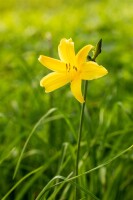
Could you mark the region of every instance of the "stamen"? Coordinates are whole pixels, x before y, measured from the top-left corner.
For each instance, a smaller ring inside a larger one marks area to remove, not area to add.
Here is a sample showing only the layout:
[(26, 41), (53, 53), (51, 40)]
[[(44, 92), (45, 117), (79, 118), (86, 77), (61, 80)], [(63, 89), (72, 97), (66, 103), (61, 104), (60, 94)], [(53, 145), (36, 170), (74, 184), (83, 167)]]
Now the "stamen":
[(68, 64), (66, 62), (66, 70), (68, 70)]
[[(70, 72), (71, 70), (71, 64), (70, 63), (66, 63), (66, 68), (67, 72)], [(73, 66), (73, 71), (74, 69), (77, 73), (78, 70), (76, 66)]]
[(77, 71), (77, 67), (73, 66), (73, 68), (76, 72)]
[(71, 66), (69, 62), (68, 72), (70, 72)]
[(67, 72), (70, 72), (71, 67), (70, 62), (68, 65), (66, 62), (66, 68)]

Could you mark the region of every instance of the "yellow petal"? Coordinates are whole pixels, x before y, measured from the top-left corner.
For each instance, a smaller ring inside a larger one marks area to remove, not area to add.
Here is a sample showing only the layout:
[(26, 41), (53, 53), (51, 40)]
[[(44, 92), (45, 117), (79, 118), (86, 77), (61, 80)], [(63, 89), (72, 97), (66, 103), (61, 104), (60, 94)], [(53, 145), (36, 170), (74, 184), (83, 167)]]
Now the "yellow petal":
[(82, 65), (81, 79), (86, 80), (90, 80), (99, 78), (107, 74), (108, 72), (103, 66), (99, 66), (97, 63), (90, 61), (85, 63)]
[(75, 79), (71, 82), (71, 89), (72, 93), (77, 100), (81, 103), (85, 102), (84, 101), (84, 99), (82, 95), (81, 86), (81, 79), (79, 79), (79, 77)]
[(76, 62), (78, 66), (84, 63), (85, 61), (86, 63), (87, 56), (90, 51), (93, 47), (92, 45), (87, 45), (84, 47), (77, 53), (76, 58)]
[(58, 72), (65, 72), (66, 70), (66, 64), (59, 60), (52, 58), (46, 56), (40, 55), (38, 59), (42, 65), (46, 66), (48, 69)]
[(68, 39), (68, 40), (64, 38), (64, 39), (61, 40), (59, 46), (58, 45), (58, 50), (59, 56), (61, 60), (62, 61), (68, 64), (70, 63), (70, 64), (74, 66), (75, 64), (75, 56), (74, 45), (74, 41), (73, 43), (72, 39)]
[(47, 93), (55, 90), (63, 86), (69, 82), (65, 74), (57, 73), (58, 72), (53, 72), (44, 77), (42, 79), (40, 82), (40, 86), (45, 87), (45, 92), (47, 92)]

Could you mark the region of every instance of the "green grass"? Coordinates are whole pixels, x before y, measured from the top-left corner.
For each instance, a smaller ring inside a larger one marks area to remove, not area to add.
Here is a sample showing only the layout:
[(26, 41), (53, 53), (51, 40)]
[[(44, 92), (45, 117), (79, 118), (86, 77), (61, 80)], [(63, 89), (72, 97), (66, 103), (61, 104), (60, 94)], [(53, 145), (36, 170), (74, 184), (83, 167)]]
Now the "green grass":
[[(45, 94), (43, 89), (39, 85), (39, 80), (49, 72), (38, 61), (39, 54), (50, 55), (58, 59), (57, 49), (60, 39), (64, 37), (74, 39), (76, 52), (83, 46), (89, 43), (95, 45), (102, 37), (103, 41), (102, 54), (98, 57), (97, 62), (107, 68), (109, 72), (107, 76), (100, 79), (89, 82), (87, 96), (85, 115), (83, 129), (79, 167), (79, 174), (83, 174), (79, 178), (80, 184), (76, 185), (81, 193), (81, 199), (91, 200), (96, 198), (102, 200), (131, 200), (133, 196), (133, 153), (132, 148), (128, 148), (133, 144), (133, 88), (133, 64), (132, 60), (133, 52), (133, 16), (132, 12), (133, 8), (132, 0), (114, 1), (110, 0), (106, 1), (79, 1), (77, 0), (64, 2), (60, 0), (47, 1), (35, 0), (21, 1), (9, 0), (8, 3), (1, 0), (0, 7), (1, 16), (0, 25), (0, 83), (1, 87), (0, 92), (0, 199), (15, 200), (46, 200), (73, 200), (75, 191), (75, 178), (74, 174), (76, 154), (77, 136), (80, 114), (80, 105), (72, 96), (68, 85), (50, 94)], [(48, 37), (51, 36), (51, 44)]]

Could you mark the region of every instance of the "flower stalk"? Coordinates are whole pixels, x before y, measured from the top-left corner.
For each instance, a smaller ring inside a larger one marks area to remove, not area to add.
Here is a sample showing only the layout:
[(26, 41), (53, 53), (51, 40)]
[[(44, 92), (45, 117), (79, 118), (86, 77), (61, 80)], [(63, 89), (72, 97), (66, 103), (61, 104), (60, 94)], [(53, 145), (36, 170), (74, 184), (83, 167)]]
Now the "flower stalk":
[[(78, 172), (79, 159), (80, 155), (80, 147), (82, 132), (84, 117), (85, 104), (86, 100), (87, 91), (88, 85), (88, 81), (85, 81), (84, 86), (84, 90), (83, 94), (85, 102), (81, 105), (80, 123), (79, 124), (78, 138), (77, 143), (77, 148), (76, 161), (75, 174), (77, 177), (79, 173)], [(92, 58), (89, 54), (87, 57), (87, 60), (90, 61), (90, 60), (95, 62), (96, 59), (101, 52), (102, 42), (102, 38), (97, 44), (95, 50), (94, 49)], [(75, 200), (78, 200), (79, 198), (79, 192), (77, 186), (76, 189)], [(78, 179), (76, 179), (76, 184), (78, 184)]]
[[(80, 150), (80, 145), (81, 141), (82, 131), (84, 116), (85, 102), (81, 105), (80, 123), (79, 126), (78, 136), (77, 145), (77, 149), (76, 162), (75, 175), (78, 176), (78, 166), (79, 162)], [(86, 98), (88, 83), (88, 81), (85, 81), (84, 86), (84, 99), (86, 102)], [(77, 200), (79, 195), (78, 189), (76, 186), (76, 193), (75, 200)], [(78, 183), (78, 179), (76, 179), (76, 184)]]

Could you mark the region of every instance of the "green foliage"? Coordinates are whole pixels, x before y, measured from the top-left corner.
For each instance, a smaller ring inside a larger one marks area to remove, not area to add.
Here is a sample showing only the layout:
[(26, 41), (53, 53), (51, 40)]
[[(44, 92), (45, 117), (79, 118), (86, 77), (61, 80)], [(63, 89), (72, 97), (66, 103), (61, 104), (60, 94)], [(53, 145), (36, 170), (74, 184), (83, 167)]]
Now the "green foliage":
[(74, 177), (76, 151), (77, 133), (79, 124), (80, 110), (80, 104), (72, 97), (68, 85), (50, 94), (45, 94), (43, 90), (39, 85), (40, 79), (49, 72), (37, 60), (40, 54), (49, 55), (58, 59), (57, 49), (60, 39), (64, 37), (73, 39), (75, 43), (75, 47), (76, 51), (86, 44), (96, 45), (98, 41), (102, 38), (103, 42), (102, 47), (102, 52), (97, 59), (97, 62), (107, 68), (109, 73), (106, 77), (89, 82), (81, 147), (79, 169), (80, 173), (78, 189), (81, 193), (81, 199), (120, 200), (131, 200), (133, 196), (133, 177), (132, 173), (133, 165), (133, 153), (130, 147), (133, 143), (133, 100), (132, 96), (133, 74), (133, 64), (132, 60), (133, 50), (133, 17), (132, 13), (133, 7), (133, 2), (130, 0), (116, 1), (109, 0), (97, 1), (77, 0), (64, 2), (60, 0), (47, 1), (35, 0), (21, 1), (9, 0), (0, 2), (0, 10), (1, 14), (0, 27), (0, 78), (0, 83), (1, 87), (0, 98), (0, 199), (15, 200), (51, 199), (61, 200), (65, 199), (70, 200), (74, 199), (75, 186)]

